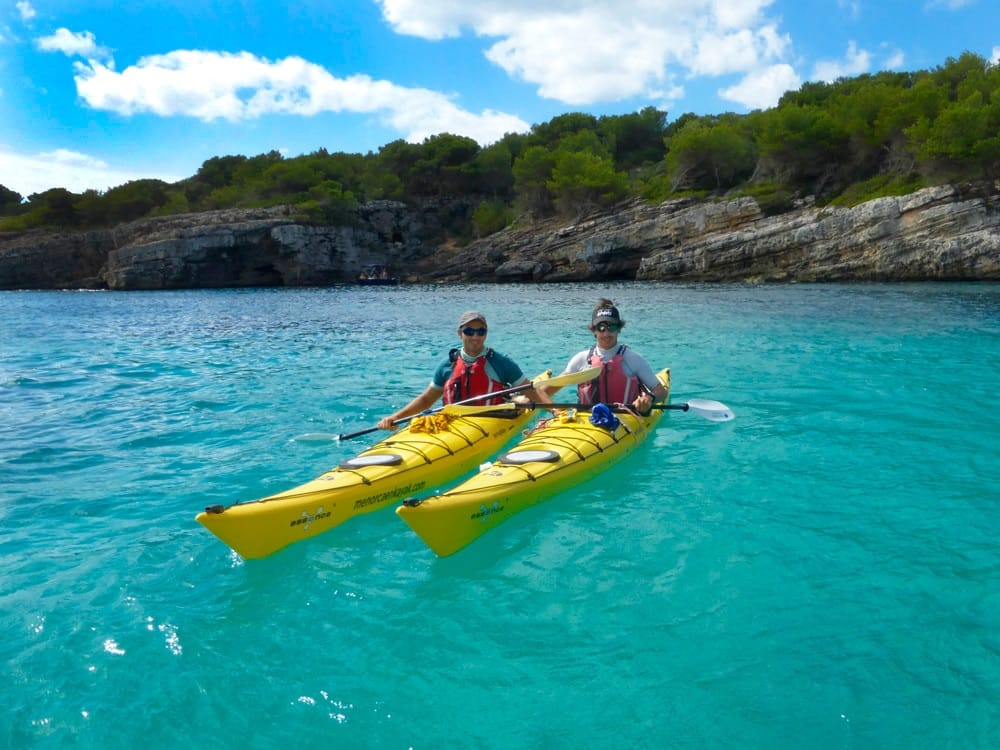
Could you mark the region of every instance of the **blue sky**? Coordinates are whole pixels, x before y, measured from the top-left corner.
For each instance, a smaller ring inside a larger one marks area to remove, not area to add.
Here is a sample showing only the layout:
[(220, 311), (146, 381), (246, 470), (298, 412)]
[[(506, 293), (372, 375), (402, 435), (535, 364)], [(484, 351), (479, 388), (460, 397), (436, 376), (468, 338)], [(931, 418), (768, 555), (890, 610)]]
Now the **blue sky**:
[(1000, 57), (1000, 6), (996, 0), (493, 0), (53, 0), (0, 0), (0, 184), (27, 196), (54, 187), (105, 190), (133, 179), (155, 177), (172, 182), (193, 175), (208, 158), (233, 154), (251, 155), (277, 150), (289, 158), (318, 150), (365, 153), (400, 138), (416, 142), (440, 132), (468, 135), (486, 146), (508, 132), (522, 132), (561, 113), (624, 114), (650, 105), (667, 110), (669, 121), (686, 112), (713, 114), (772, 107), (783, 92), (807, 82), (888, 70), (927, 70), (969, 50), (994, 61)]

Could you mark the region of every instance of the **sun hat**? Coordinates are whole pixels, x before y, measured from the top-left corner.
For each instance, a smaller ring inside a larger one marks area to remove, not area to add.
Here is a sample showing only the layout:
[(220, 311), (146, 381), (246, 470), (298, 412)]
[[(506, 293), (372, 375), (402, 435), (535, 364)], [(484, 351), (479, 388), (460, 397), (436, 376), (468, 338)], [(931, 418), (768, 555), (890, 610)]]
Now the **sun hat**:
[(484, 325), (487, 325), (486, 317), (482, 312), (474, 310), (470, 310), (462, 313), (459, 319), (458, 326), (461, 327), (473, 321), (478, 320), (482, 321)]

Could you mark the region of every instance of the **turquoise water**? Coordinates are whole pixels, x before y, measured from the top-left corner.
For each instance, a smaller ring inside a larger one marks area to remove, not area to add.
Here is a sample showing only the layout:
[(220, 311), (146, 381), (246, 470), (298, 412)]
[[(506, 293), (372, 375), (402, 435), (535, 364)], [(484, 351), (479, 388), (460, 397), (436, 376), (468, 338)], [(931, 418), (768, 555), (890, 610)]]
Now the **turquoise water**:
[[(25, 748), (722, 748), (990, 748), (1000, 746), (1000, 418), (1000, 285), (705, 286), (613, 284), (204, 291), (155, 293), (6, 292), (0, 301), (0, 747)], [(587, 312), (602, 293), (615, 298), (629, 322), (622, 340), (673, 372), (675, 402), (698, 396), (726, 402), (738, 417), (724, 425), (671, 411), (642, 450), (603, 477), (525, 512), (456, 555), (438, 560), (390, 510), (369, 514), (266, 559), (243, 562), (193, 520), (205, 505), (259, 497), (312, 478), (364, 447), (364, 441), (324, 442), (301, 437), (366, 428), (424, 388), (434, 363), (452, 344), (457, 312), (475, 305), (491, 318), (490, 343), (534, 374), (588, 345)]]

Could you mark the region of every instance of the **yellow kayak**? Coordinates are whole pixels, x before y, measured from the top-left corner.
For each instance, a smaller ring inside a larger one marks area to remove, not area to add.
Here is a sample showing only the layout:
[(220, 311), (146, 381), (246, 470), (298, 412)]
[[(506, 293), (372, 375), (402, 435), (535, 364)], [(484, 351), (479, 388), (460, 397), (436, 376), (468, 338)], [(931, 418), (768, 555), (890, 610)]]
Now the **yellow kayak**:
[[(214, 504), (197, 515), (195, 519), (245, 559), (265, 557), (293, 543), (323, 533), (357, 515), (381, 509), (401, 499), (457, 479), (491, 457), (527, 425), (533, 415), (528, 410), (502, 406), (479, 407), (457, 404), (439, 408), (433, 413), (412, 418), (406, 426), (333, 469), (304, 484), (261, 499), (226, 506)], [(514, 393), (538, 385), (570, 386), (594, 377), (594, 370), (551, 378), (551, 372), (542, 373), (531, 382), (493, 395)], [(378, 429), (372, 428), (340, 437), (355, 437)]]
[[(627, 456), (643, 442), (662, 417), (663, 409), (655, 409), (647, 416), (639, 416), (629, 412), (615, 412), (620, 424), (613, 430), (591, 424), (588, 407), (568, 409), (537, 427), (511, 449), (469, 479), (445, 493), (421, 499), (408, 500), (395, 511), (438, 556), (447, 556), (459, 550), (515, 514), (601, 473)], [(669, 397), (670, 371), (665, 367), (657, 376), (666, 389)]]
[[(433, 488), (472, 470), (498, 450), (530, 420), (530, 412), (511, 408), (485, 417), (461, 416), (441, 419), (442, 415), (414, 419), (409, 425), (310, 482), (258, 500), (227, 506), (210, 506), (195, 519), (244, 558), (260, 558), (271, 554), (295, 542), (323, 533), (356, 515), (377, 510), (415, 493)], [(423, 431), (432, 417), (443, 430)]]

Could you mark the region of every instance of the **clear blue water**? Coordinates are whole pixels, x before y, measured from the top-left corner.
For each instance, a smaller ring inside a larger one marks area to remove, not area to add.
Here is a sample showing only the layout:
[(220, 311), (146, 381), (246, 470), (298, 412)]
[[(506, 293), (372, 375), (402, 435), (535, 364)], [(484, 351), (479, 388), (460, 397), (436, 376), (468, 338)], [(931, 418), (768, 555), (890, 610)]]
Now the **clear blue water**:
[[(1000, 285), (709, 286), (616, 284), (609, 285), (352, 288), (134, 293), (0, 292), (0, 747), (25, 748), (734, 748), (991, 748), (1000, 746), (1000, 447)], [(623, 337), (657, 366), (673, 367), (675, 402), (696, 396), (724, 401), (738, 418), (722, 425), (672, 411), (640, 452), (599, 479), (525, 512), (455, 556), (438, 560), (390, 510), (370, 514), (264, 560), (243, 562), (193, 520), (205, 505), (258, 497), (313, 478), (364, 446), (295, 438), (367, 427), (424, 388), (434, 363), (452, 344), (457, 312), (475, 305), (489, 314), (492, 346), (516, 357), (529, 374), (560, 366), (588, 341), (587, 312), (601, 293), (615, 298), (629, 322)]]

